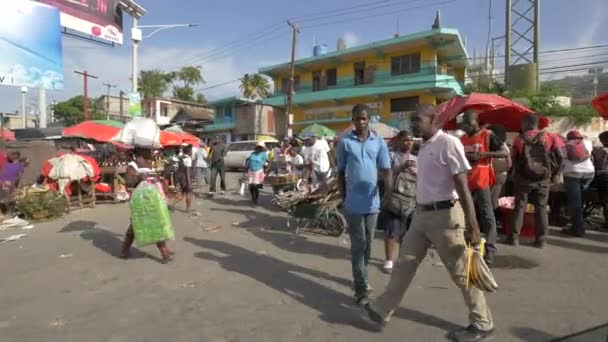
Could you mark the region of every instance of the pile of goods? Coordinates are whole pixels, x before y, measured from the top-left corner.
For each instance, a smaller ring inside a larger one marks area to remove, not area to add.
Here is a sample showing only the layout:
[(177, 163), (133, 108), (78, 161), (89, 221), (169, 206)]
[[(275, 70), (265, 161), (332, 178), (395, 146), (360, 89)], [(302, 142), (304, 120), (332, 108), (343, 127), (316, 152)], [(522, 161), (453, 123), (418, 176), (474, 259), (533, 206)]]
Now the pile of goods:
[(298, 180), (298, 176), (294, 174), (275, 174), (273, 175), (269, 175), (265, 177), (265, 183), (266, 183), (270, 185), (276, 185), (295, 184)]
[(137, 187), (133, 193), (130, 201), (131, 221), (135, 235), (137, 245), (141, 247), (163, 241), (174, 239), (174, 232), (168, 208), (165, 201), (156, 184), (150, 184), (144, 180)]
[(27, 191), (23, 191), (16, 196), (16, 208), (26, 219), (31, 220), (38, 221), (57, 218), (62, 216), (67, 211), (68, 205), (66, 197), (57, 192), (53, 191), (43, 190), (37, 191), (35, 189)]
[(275, 205), (285, 210), (288, 210), (302, 204), (322, 205), (336, 201), (341, 199), (341, 197), (336, 179), (332, 177), (315, 189), (310, 189), (307, 191), (292, 191), (277, 195), (272, 202)]

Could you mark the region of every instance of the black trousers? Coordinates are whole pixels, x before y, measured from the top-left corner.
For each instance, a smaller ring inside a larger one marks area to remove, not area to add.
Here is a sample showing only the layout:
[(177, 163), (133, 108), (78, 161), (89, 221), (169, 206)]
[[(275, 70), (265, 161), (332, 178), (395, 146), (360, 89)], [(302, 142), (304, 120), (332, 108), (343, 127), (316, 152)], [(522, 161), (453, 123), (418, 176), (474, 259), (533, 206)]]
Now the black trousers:
[(222, 162), (222, 164), (220, 165), (215, 165), (210, 168), (210, 184), (209, 191), (212, 192), (216, 192), (217, 178), (218, 174), (220, 178), (220, 187), (221, 191), (226, 191), (225, 172), (225, 167)]

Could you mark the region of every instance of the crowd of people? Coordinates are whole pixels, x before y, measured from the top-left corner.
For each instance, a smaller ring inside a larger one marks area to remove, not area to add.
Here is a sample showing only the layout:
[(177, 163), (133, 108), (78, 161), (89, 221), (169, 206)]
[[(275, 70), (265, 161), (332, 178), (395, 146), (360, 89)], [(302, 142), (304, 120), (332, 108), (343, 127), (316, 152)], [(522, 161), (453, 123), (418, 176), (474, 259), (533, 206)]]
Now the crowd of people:
[[(480, 126), (477, 112), (465, 112), (457, 118), (462, 133), (451, 135), (435, 126), (436, 110), (434, 106), (422, 106), (412, 116), (413, 137), (407, 130), (402, 132), (388, 144), (369, 129), (370, 109), (363, 105), (353, 107), (352, 118), (355, 129), (340, 141), (337, 147), (337, 176), (343, 194), (351, 245), (351, 260), (356, 302), (363, 307), (373, 323), (385, 325), (403, 297), (428, 249), (433, 246), (456, 284), (461, 290), (469, 311), (470, 325), (449, 335), (455, 341), (481, 341), (493, 335), (494, 323), (483, 292), (475, 287), (467, 287), (467, 245), (482, 255), (486, 264), (492, 265), (497, 251), (497, 219), (495, 214), (505, 183), (510, 179), (514, 202), (512, 229), (507, 239), (511, 245), (518, 246), (525, 212), (529, 201), (534, 208), (535, 234), (534, 246), (541, 248), (546, 246), (548, 230), (548, 199), (551, 185), (562, 183), (567, 196), (571, 225), (562, 231), (571, 236), (582, 236), (586, 228), (583, 212), (585, 192), (591, 184), (600, 198), (605, 221), (608, 229), (608, 131), (599, 135), (600, 146), (595, 147), (576, 130), (569, 132), (565, 138), (538, 128), (540, 116), (532, 112), (523, 119), (520, 133), (508, 144), (504, 128)], [(371, 287), (368, 280), (367, 271), (375, 231), (378, 225), (384, 230), (386, 259), (383, 269), (391, 274), (387, 289), (374, 300), (370, 299)], [(423, 139), (419, 145), (414, 142), (414, 137)], [(395, 251), (400, 244), (399, 257)], [(485, 240), (481, 251), (482, 234)]]
[[(497, 252), (498, 221), (496, 214), (501, 196), (507, 192), (514, 196), (512, 228), (507, 237), (511, 245), (518, 246), (528, 202), (534, 207), (535, 247), (545, 248), (549, 229), (547, 205), (552, 185), (562, 183), (568, 202), (571, 225), (562, 231), (569, 236), (583, 237), (587, 228), (584, 215), (585, 195), (590, 185), (595, 189), (603, 205), (604, 227), (608, 229), (608, 131), (599, 134), (600, 146), (595, 146), (577, 130), (569, 131), (565, 138), (539, 128), (539, 115), (530, 112), (522, 121), (520, 133), (509, 143), (504, 129), (498, 126), (481, 126), (478, 113), (471, 111), (460, 114), (457, 119), (461, 134), (445, 132), (436, 125), (437, 112), (433, 105), (420, 106), (411, 116), (411, 131), (403, 130), (388, 142), (369, 128), (371, 109), (365, 105), (356, 105), (352, 110), (353, 131), (330, 143), (319, 137), (307, 137), (302, 143), (294, 139), (286, 139), (276, 148), (268, 149), (264, 142), (258, 142), (246, 162), (243, 180), (248, 186), (252, 202), (257, 205), (265, 177), (270, 174), (286, 172), (297, 175), (298, 180), (312, 186), (336, 179), (343, 200), (342, 207), (347, 219), (355, 302), (364, 309), (367, 317), (376, 324), (385, 326), (400, 303), (422, 261), (431, 247), (435, 249), (455, 284), (460, 288), (469, 312), (470, 326), (451, 332), (450, 337), (457, 341), (481, 341), (493, 335), (494, 322), (483, 291), (467, 284), (469, 248), (480, 254), (487, 265), (492, 266)], [(226, 145), (219, 139), (199, 147), (184, 144), (176, 156), (175, 179), (180, 191), (170, 208), (185, 199), (187, 212), (191, 210), (194, 184), (209, 186), (209, 196), (216, 193), (218, 175), (222, 193), (226, 190), (225, 167)], [(382, 270), (391, 275), (387, 287), (380, 295), (372, 299), (368, 270), (376, 228), (384, 230), (385, 260)], [(131, 189), (140, 183), (159, 184), (159, 176), (153, 176), (153, 151), (136, 148), (133, 161), (128, 164), (127, 180)], [(0, 170), (3, 187), (19, 170), (19, 155), (11, 154)], [(121, 255), (128, 258), (130, 247), (135, 238), (133, 227), (129, 225)], [(165, 241), (157, 241), (163, 262), (170, 262), (172, 254)]]

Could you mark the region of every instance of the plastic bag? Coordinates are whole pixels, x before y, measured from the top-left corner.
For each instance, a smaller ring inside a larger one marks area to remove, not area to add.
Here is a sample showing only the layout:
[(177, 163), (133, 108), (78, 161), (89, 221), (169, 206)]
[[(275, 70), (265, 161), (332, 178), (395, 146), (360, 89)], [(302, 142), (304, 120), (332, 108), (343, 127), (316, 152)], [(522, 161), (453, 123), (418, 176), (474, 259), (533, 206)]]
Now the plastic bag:
[(135, 119), (127, 123), (113, 140), (125, 144), (138, 147), (149, 148), (161, 148), (160, 139), (160, 130), (156, 122), (148, 118), (135, 118)]
[(130, 203), (131, 217), (131, 222), (134, 232), (136, 244), (141, 247), (163, 241), (174, 239), (174, 232), (168, 208), (163, 198), (156, 185), (144, 181), (139, 184), (132, 194)]
[(482, 238), (482, 242), (478, 248), (474, 248), (469, 245), (467, 248), (468, 259), (467, 270), (467, 288), (473, 286), (485, 292), (494, 292), (498, 289), (498, 285), (491, 271), (483, 259), (483, 252), (485, 248), (485, 240)]

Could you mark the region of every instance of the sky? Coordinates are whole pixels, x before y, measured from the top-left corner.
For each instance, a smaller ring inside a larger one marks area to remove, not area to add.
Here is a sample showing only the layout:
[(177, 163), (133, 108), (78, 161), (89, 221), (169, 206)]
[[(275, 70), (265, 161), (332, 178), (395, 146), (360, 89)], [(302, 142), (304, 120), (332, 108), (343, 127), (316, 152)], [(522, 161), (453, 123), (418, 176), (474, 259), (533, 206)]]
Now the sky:
[[(301, 26), (301, 32), (298, 36), (297, 58), (312, 56), (313, 43), (327, 44), (330, 51), (335, 49), (338, 38), (343, 37), (349, 47), (392, 37), (397, 31), (401, 34), (430, 30), (436, 11), (440, 9), (442, 26), (459, 29), (461, 36), (466, 39), (468, 52), (472, 58), (475, 48), (480, 55), (485, 49), (490, 28), (490, 37), (504, 36), (505, 0), (265, 0), (261, 1), (239, 0), (208, 1), (196, 0), (139, 0), (148, 13), (140, 21), (140, 25), (177, 24), (198, 23), (197, 27), (168, 29), (142, 41), (139, 53), (139, 69), (175, 70), (183, 66), (200, 66), (206, 83), (198, 86), (210, 100), (239, 94), (238, 82), (215, 86), (239, 78), (245, 73), (254, 73), (261, 67), (289, 61), (291, 42), (291, 31), (285, 20), (291, 18)], [(82, 93), (82, 78), (73, 70), (86, 70), (99, 78), (89, 81), (89, 95), (96, 97), (106, 93), (103, 82), (118, 85), (110, 91), (116, 96), (119, 90), (130, 91), (131, 59), (131, 17), (125, 15), (124, 29), (125, 37), (123, 46), (109, 47), (65, 36), (63, 42), (65, 88), (61, 91), (49, 91), (46, 99), (60, 101)], [(608, 13), (608, 0), (541, 0), (541, 51), (596, 45), (608, 44), (608, 21), (602, 20), (601, 13)], [(594, 49), (544, 56), (543, 67), (552, 67), (608, 60), (608, 49)], [(21, 96), (19, 87), (0, 86), (0, 112), (14, 112), (20, 108)], [(31, 90), (27, 95), (27, 106), (36, 107), (37, 91)], [(566, 73), (543, 75), (554, 79), (564, 77)], [(488, 19), (491, 1), (491, 26)], [(499, 49), (504, 49), (502, 42), (497, 41)]]

